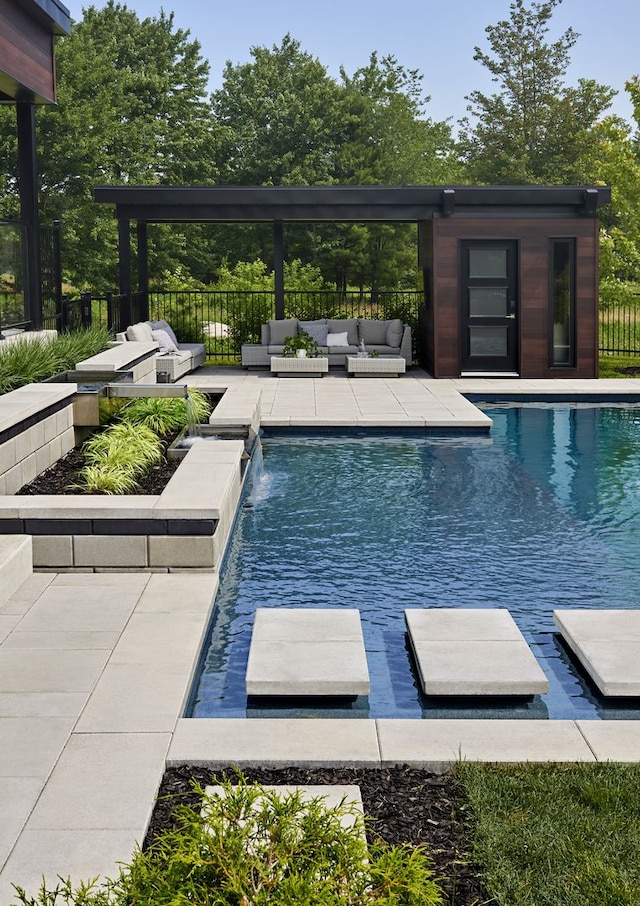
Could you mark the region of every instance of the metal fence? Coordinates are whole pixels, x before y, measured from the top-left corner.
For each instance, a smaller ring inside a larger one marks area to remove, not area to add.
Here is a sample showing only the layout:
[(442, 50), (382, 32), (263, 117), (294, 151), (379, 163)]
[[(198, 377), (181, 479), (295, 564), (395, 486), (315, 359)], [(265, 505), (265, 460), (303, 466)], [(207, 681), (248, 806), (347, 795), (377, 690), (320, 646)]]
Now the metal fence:
[(622, 303), (600, 311), (599, 316), (599, 350), (601, 354), (636, 356), (640, 356), (640, 295), (637, 304), (631, 303)]
[[(150, 292), (148, 300), (149, 319), (167, 319), (182, 342), (206, 342), (208, 356), (215, 361), (239, 361), (241, 345), (245, 343), (259, 343), (261, 338), (261, 325), (275, 317), (275, 294), (269, 291), (241, 292), (196, 291)], [(371, 318), (384, 320), (398, 318), (411, 326), (415, 344), (417, 338), (418, 310), (423, 298), (421, 293), (416, 291), (383, 291), (376, 294), (353, 292), (313, 291), (285, 292), (285, 317), (296, 317), (302, 320), (313, 320), (319, 318)], [(143, 300), (139, 300), (137, 308), (143, 310)], [(414, 344), (414, 359), (417, 351)]]

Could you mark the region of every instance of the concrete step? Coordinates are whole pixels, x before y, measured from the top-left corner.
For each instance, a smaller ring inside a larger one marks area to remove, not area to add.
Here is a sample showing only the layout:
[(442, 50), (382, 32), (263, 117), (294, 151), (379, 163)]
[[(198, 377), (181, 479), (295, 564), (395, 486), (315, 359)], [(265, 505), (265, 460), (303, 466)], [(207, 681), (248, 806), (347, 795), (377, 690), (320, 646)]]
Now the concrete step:
[(548, 682), (545, 675), (507, 609), (426, 608), (405, 610), (405, 620), (423, 692), (430, 696), (531, 696), (548, 692)]
[(600, 611), (576, 609), (572, 610), (554, 610), (554, 620), (570, 650), (574, 653), (603, 696), (640, 696), (640, 610), (614, 610)]

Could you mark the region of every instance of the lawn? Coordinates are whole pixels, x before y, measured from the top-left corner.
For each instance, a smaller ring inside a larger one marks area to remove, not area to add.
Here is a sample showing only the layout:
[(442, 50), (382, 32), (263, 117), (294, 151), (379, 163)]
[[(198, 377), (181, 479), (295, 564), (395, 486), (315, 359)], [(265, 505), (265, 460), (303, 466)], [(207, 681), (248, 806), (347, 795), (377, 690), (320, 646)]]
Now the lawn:
[(465, 793), (473, 843), (472, 855), (487, 889), (499, 906), (626, 906), (637, 906), (640, 902), (640, 765), (604, 764), (579, 765), (459, 765), (457, 772)]

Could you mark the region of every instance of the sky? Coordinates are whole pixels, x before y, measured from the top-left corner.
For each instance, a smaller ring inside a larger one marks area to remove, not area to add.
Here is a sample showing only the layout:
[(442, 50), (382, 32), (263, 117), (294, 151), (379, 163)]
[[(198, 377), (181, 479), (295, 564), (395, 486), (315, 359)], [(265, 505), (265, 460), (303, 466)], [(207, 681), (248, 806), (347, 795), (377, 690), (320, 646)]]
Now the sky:
[[(453, 126), (465, 113), (465, 95), (476, 89), (492, 93), (492, 82), (484, 67), (473, 59), (475, 45), (488, 51), (485, 28), (509, 17), (509, 0), (234, 0), (125, 0), (128, 8), (136, 11), (141, 18), (157, 16), (161, 8), (174, 14), (175, 26), (184, 29), (201, 44), (201, 53), (211, 63), (210, 90), (221, 87), (224, 64), (229, 60), (234, 64), (250, 61), (250, 47), (279, 45), (287, 32), (300, 43), (303, 50), (318, 58), (332, 76), (338, 77), (341, 64), (349, 75), (367, 63), (372, 50), (380, 56), (392, 55), (406, 68), (419, 70), (423, 76), (424, 93), (432, 98), (425, 112), (434, 120), (450, 119)], [(571, 52), (572, 63), (565, 79), (567, 85), (575, 84), (580, 77), (594, 79), (619, 91), (611, 110), (632, 124), (632, 107), (624, 87), (625, 81), (640, 72), (640, 3), (636, 0), (564, 0), (553, 14), (547, 39), (554, 41), (570, 26), (581, 35)], [(63, 0), (74, 20), (81, 20), (83, 8), (104, 6), (107, 0)]]

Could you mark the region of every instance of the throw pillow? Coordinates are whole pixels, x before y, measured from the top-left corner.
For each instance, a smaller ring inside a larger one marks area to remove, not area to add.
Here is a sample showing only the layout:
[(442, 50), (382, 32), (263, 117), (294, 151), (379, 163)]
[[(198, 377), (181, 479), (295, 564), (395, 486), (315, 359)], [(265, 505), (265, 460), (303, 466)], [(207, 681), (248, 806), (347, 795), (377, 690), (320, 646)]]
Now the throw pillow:
[(404, 327), (402, 321), (399, 319), (394, 319), (388, 322), (386, 340), (386, 344), (391, 347), (395, 347), (399, 348), (401, 344), (404, 331)]
[(152, 329), (152, 334), (153, 340), (159, 344), (159, 350), (160, 356), (179, 351), (175, 343), (174, 343), (166, 330), (158, 329)]
[(152, 329), (153, 330), (164, 330), (169, 336), (174, 344), (178, 345), (178, 341), (175, 333), (171, 327), (165, 319), (159, 319), (161, 320), (150, 321), (148, 322)]
[(366, 344), (379, 345), (387, 345), (387, 330), (389, 322), (385, 321), (367, 319), (359, 321), (359, 333), (360, 337)]
[(269, 320), (270, 337), (269, 338), (269, 345), (283, 345), (288, 337), (292, 337), (298, 335), (298, 318), (275, 320)]
[(326, 343), (327, 348), (335, 347), (349, 347), (348, 335), (346, 331), (342, 333), (328, 333)]
[(328, 333), (328, 325), (323, 322), (310, 322), (300, 321), (300, 329), (306, 333), (321, 346), (326, 346), (326, 342)]
[(353, 318), (354, 319), (328, 319), (327, 321), (329, 333), (340, 333), (346, 331), (348, 334), (348, 343), (345, 345), (350, 345), (357, 346), (359, 342), (357, 327), (357, 319)]
[(140, 322), (127, 327), (126, 332), (127, 340), (134, 342), (153, 342), (152, 330), (147, 322)]

